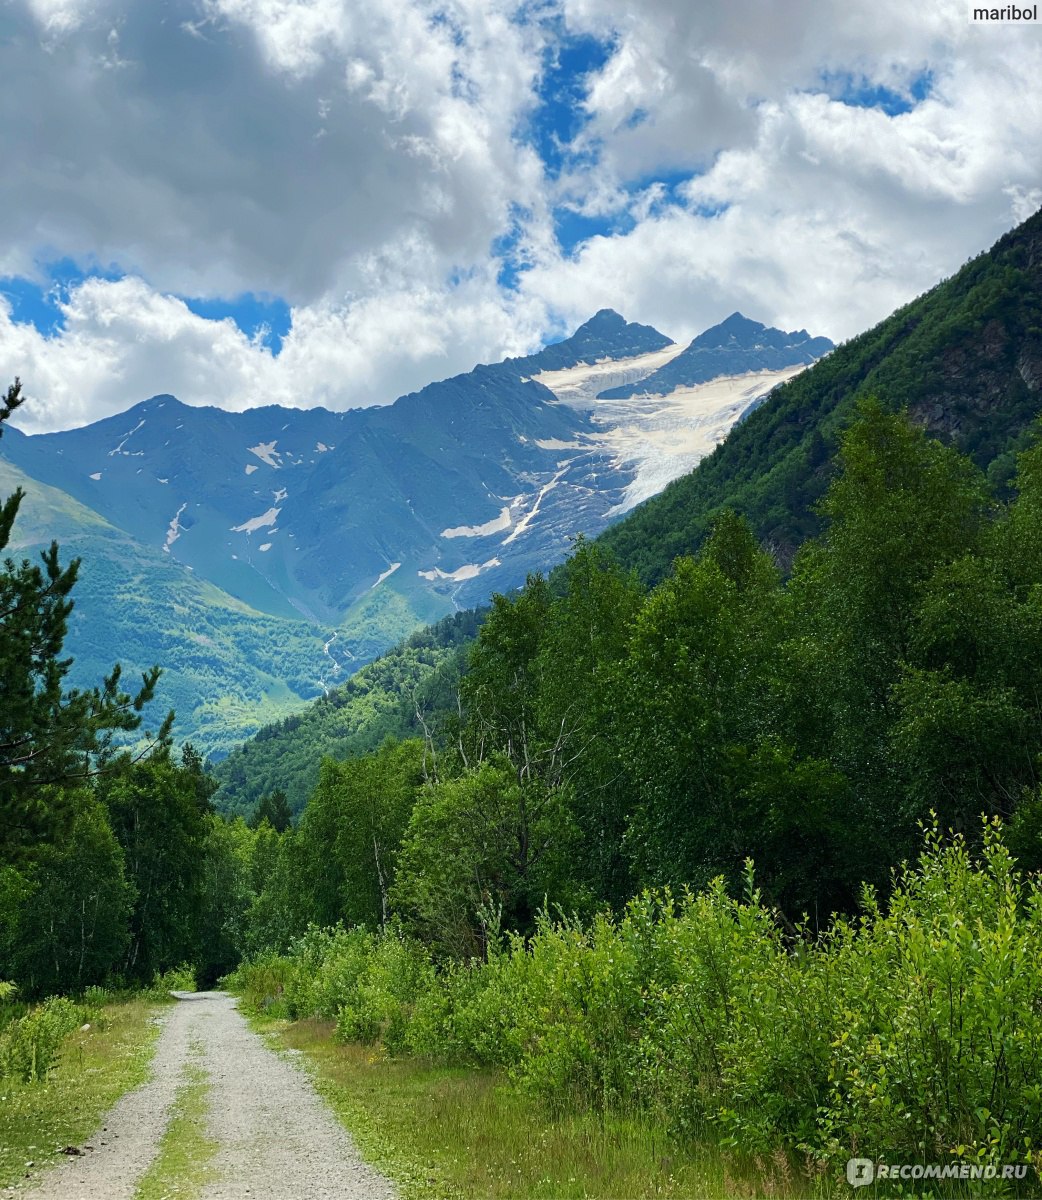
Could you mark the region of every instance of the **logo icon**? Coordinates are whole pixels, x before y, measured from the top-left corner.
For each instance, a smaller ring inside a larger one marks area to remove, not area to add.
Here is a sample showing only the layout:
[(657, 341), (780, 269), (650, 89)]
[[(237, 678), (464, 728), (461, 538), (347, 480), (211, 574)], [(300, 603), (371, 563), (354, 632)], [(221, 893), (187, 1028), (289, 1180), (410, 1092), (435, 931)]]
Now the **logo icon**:
[(849, 1184), (855, 1188), (871, 1184), (875, 1176), (875, 1166), (872, 1160), (864, 1158), (850, 1158), (846, 1165), (846, 1177)]

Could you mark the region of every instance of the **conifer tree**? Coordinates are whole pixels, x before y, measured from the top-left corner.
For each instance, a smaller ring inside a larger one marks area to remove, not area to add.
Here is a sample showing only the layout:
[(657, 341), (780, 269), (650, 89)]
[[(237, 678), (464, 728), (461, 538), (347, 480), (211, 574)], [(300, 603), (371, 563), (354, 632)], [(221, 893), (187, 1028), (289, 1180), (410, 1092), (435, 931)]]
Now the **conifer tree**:
[(276, 832), (281, 833), (286, 831), (292, 823), (292, 814), (285, 791), (281, 789), (276, 789), (269, 794), (262, 796), (249, 822), (250, 828), (255, 829), (259, 828), (262, 822), (266, 820)]
[[(0, 847), (0, 865), (15, 865), (32, 857), (41, 846), (59, 839), (67, 833), (75, 813), (63, 786), (91, 777), (111, 751), (112, 734), (139, 728), (141, 708), (152, 698), (160, 668), (156, 667), (144, 674), (141, 688), (132, 696), (122, 690), (118, 664), (100, 686), (89, 690), (67, 689), (66, 679), (72, 660), (61, 655), (73, 602), (70, 597), (80, 566), (78, 558), (63, 566), (54, 541), (38, 563), (7, 557), (0, 566)], [(0, 553), (8, 546), (24, 494), (21, 488), (0, 504)], [(0, 400), (0, 424), (9, 418), (24, 400), (17, 378)], [(169, 730), (170, 717), (158, 736), (162, 742)]]

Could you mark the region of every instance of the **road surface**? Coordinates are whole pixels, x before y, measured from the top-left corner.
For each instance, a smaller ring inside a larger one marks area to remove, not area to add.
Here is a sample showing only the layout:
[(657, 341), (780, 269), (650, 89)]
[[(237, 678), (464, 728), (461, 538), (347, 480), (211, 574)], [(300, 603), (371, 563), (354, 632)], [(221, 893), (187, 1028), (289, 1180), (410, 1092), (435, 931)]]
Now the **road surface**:
[(34, 1200), (133, 1200), (139, 1183), (155, 1158), (173, 1111), (176, 1092), (189, 1079), (206, 1082), (206, 1136), (217, 1144), (200, 1189), (190, 1186), (184, 1191), (209, 1200), (393, 1200), (397, 1193), (388, 1180), (362, 1162), (348, 1134), (317, 1094), (308, 1076), (289, 1057), (276, 1054), (247, 1024), (230, 994), (212, 992), (178, 995), (178, 1004), (166, 1012), (149, 1082), (127, 1094), (112, 1109), (99, 1132), (82, 1155), (68, 1157), (34, 1184), (14, 1194)]

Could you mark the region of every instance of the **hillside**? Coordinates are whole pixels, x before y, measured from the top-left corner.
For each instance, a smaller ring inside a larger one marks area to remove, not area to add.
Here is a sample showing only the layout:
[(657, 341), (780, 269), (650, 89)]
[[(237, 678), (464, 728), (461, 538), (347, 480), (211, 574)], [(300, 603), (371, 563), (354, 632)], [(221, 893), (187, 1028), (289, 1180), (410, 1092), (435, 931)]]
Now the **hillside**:
[[(0, 495), (6, 496), (20, 486), (26, 494), (14, 530), (10, 551), (16, 557), (33, 558), (54, 539), (59, 541), (63, 562), (82, 557), (69, 628), (69, 642), (75, 645), (77, 681), (99, 682), (118, 658), (131, 682), (137, 672), (158, 662), (165, 670), (148, 723), (155, 727), (170, 707), (176, 711), (175, 738), (195, 740), (212, 752), (225, 752), (286, 710), (320, 696), (333, 677), (331, 659), (323, 651), (323, 632), (311, 623), (260, 613), (194, 576), (188, 569), (145, 547), (60, 490), (34, 481), (0, 458)], [(150, 616), (146, 626), (139, 617), (146, 610)]]
[[(971, 455), (1001, 487), (1011, 476), (1016, 448), (1042, 406), (1042, 216), (1040, 212), (935, 288), (778, 388), (735, 426), (725, 440), (695, 468), (600, 535), (599, 541), (649, 586), (664, 577), (675, 557), (698, 549), (715, 514), (730, 506), (748, 517), (763, 542), (772, 547), (784, 564), (798, 545), (821, 528), (813, 508), (831, 480), (838, 434), (850, 422), (861, 397), (875, 395), (892, 409), (906, 408), (920, 426)], [(343, 757), (352, 751), (328, 725), (325, 740), (312, 742), (315, 752)], [(260, 793), (246, 768), (232, 791), (219, 795), (218, 800)], [(392, 694), (367, 697), (366, 704), (390, 709), (396, 701)], [(291, 740), (274, 728), (263, 733), (286, 753)], [(278, 771), (264, 776), (266, 788), (278, 786)], [(271, 745), (265, 750), (270, 762), (279, 757)]]
[(839, 431), (849, 424), (860, 398), (873, 394), (893, 410), (906, 409), (919, 426), (970, 455), (1000, 485), (1012, 475), (1015, 448), (1042, 405), (1042, 211), (1005, 236), (953, 276), (862, 335), (850, 341), (783, 386), (731, 431), (729, 437), (690, 474), (679, 479), (602, 535), (601, 542), (650, 584), (662, 578), (674, 558), (698, 548), (715, 513), (728, 506), (747, 516), (760, 537), (786, 562), (800, 543), (821, 528), (813, 509), (827, 487)]
[(213, 773), (221, 788), (218, 799), (222, 812), (249, 815), (261, 797), (278, 789), (285, 792), (292, 811), (299, 814), (317, 783), (323, 755), (340, 760), (374, 751), (387, 738), (422, 735), (423, 723), (434, 728), (454, 709), (455, 689), (463, 669), (466, 651), (483, 618), (483, 610), (466, 610), (415, 633), (375, 661), (364, 666), (342, 686), (328, 693), (302, 712), (267, 726), (215, 766)]

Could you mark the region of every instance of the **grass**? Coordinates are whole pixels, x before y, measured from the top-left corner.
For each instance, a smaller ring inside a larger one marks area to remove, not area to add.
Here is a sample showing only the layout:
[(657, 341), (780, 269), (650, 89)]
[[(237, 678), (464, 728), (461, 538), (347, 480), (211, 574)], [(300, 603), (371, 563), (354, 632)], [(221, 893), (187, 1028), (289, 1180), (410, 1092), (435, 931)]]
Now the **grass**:
[(90, 1029), (75, 1032), (64, 1042), (58, 1066), (41, 1082), (24, 1084), (11, 1078), (0, 1079), (0, 1187), (11, 1185), (57, 1157), (66, 1146), (80, 1146), (96, 1132), (106, 1112), (124, 1092), (145, 1081), (158, 1026), (152, 1019), (156, 1006), (142, 999), (105, 1006)]
[(571, 1114), (557, 1119), (510, 1087), (502, 1077), (489, 1072), (445, 1068), (414, 1059), (388, 1059), (371, 1048), (332, 1042), (332, 1025), (312, 1020), (294, 1023), (258, 1021), (279, 1046), (303, 1052), (313, 1069), (316, 1084), (354, 1137), (365, 1159), (395, 1180), (407, 1200), (433, 1197), (492, 1200), (639, 1200), (652, 1197), (766, 1197), (782, 1199), (833, 1194), (827, 1179), (808, 1180), (785, 1159), (739, 1163), (710, 1142), (679, 1145), (669, 1140), (663, 1127), (623, 1115)]
[[(134, 1200), (166, 1200), (171, 1197), (188, 1198), (196, 1196), (213, 1176), (210, 1163), (218, 1144), (206, 1136), (205, 1131), (210, 1087), (207, 1072), (199, 1065), (190, 1062), (184, 1068), (183, 1081), (177, 1091), (170, 1120), (162, 1138), (157, 1155), (138, 1185)], [(193, 1043), (191, 1053), (201, 1055), (203, 1051), (201, 1045)]]

